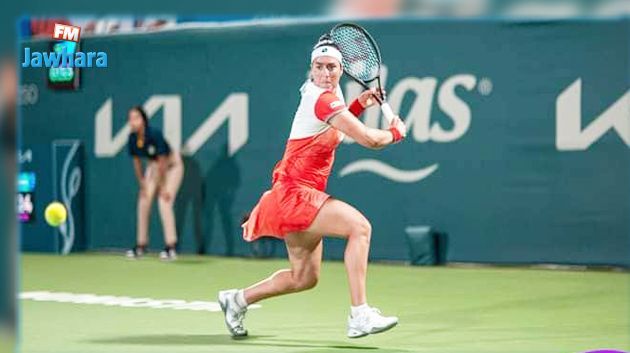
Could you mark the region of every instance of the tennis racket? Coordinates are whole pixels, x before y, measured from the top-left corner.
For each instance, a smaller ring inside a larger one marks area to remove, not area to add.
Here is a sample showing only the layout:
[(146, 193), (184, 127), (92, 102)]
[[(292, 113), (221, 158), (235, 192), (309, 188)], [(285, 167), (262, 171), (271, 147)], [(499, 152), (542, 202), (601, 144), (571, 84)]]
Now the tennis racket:
[(365, 29), (358, 25), (350, 23), (343, 23), (335, 26), (329, 33), (330, 39), (336, 44), (343, 56), (343, 65), (345, 73), (362, 86), (367, 89), (371, 88), (369, 84), (376, 80), (378, 88), (382, 95), (382, 98), (376, 95), (373, 96), (378, 102), (385, 117), (390, 124), (396, 116), (392, 110), (390, 105), (386, 102), (386, 98), (382, 90), (380, 77), (381, 71), (381, 56), (378, 46), (372, 37)]

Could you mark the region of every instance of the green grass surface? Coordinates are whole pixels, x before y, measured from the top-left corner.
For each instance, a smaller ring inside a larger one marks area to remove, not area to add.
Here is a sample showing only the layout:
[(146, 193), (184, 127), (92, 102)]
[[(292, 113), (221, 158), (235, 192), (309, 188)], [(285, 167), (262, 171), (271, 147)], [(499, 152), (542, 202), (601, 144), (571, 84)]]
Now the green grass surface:
[[(349, 309), (348, 292), (343, 264), (338, 262), (324, 262), (319, 285), (311, 291), (276, 298), (261, 302), (262, 308), (250, 310), (245, 324), (251, 335), (247, 340), (231, 340), (227, 333), (221, 313), (31, 301), (21, 300), (21, 352), (89, 353), (94, 352), (352, 352), (419, 352), (442, 353), (490, 352), (557, 353), (579, 352), (602, 347), (628, 349), (630, 345), (628, 273), (551, 271), (526, 269), (472, 268), (424, 268), (370, 264), (368, 284), (369, 303), (400, 318), (399, 326), (388, 332), (355, 340), (345, 338), (346, 318)], [(40, 290), (165, 299), (216, 301), (216, 292), (221, 289), (245, 286), (286, 265), (287, 261), (184, 256), (176, 263), (161, 263), (155, 257), (130, 262), (121, 256), (89, 254), (66, 256), (23, 255), (22, 260), (22, 291)]]
[(5, 328), (0, 326), (0, 352), (13, 352), (13, 347), (15, 346), (14, 337), (14, 333), (9, 330)]

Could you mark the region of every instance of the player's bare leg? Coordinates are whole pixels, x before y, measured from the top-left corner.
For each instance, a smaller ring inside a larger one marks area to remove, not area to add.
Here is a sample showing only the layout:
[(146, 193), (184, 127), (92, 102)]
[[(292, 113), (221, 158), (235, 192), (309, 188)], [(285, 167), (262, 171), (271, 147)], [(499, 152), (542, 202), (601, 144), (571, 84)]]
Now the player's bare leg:
[(322, 254), (322, 236), (317, 234), (302, 232), (304, 233), (294, 233), (288, 234), (285, 238), (285, 242), (288, 252), (291, 268), (277, 271), (268, 278), (249, 287), (244, 290), (244, 295), (247, 302), (249, 304), (271, 297), (306, 290), (314, 287), (317, 283), (320, 271)]
[(322, 252), (322, 235), (303, 233), (290, 233), (285, 238), (285, 243), (288, 251), (291, 268), (277, 271), (269, 277), (243, 290), (231, 290), (219, 292), (219, 301), (224, 312), (226, 324), (232, 336), (247, 336), (247, 331), (242, 324), (248, 305), (270, 297), (307, 290), (314, 287), (317, 283), (320, 271)]
[(371, 233), (371, 226), (369, 222), (358, 210), (344, 202), (332, 198), (327, 200), (306, 232), (336, 236), (348, 239), (344, 256), (344, 261), (348, 278), (352, 306), (350, 315), (348, 319), (348, 337), (355, 338), (385, 331), (395, 326), (399, 318), (381, 316), (379, 310), (368, 306), (367, 302), (366, 287), (367, 267)]
[(324, 205), (307, 231), (310, 232), (340, 237), (347, 239), (347, 243), (344, 255), (344, 261), (348, 278), (351, 302), (353, 306), (358, 306), (367, 302), (366, 291), (366, 283), (367, 267), (371, 234), (371, 226), (369, 222), (358, 210), (344, 202), (330, 198)]

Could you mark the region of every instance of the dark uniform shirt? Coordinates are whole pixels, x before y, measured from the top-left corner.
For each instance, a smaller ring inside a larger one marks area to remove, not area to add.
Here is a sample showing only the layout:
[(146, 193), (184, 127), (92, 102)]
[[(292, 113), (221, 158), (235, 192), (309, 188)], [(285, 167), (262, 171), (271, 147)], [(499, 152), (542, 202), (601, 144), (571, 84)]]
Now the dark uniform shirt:
[(144, 139), (139, 139), (137, 133), (130, 133), (128, 141), (128, 153), (133, 156), (143, 157), (151, 159), (155, 159), (159, 156), (170, 155), (171, 149), (160, 130), (149, 127), (146, 127), (144, 133)]

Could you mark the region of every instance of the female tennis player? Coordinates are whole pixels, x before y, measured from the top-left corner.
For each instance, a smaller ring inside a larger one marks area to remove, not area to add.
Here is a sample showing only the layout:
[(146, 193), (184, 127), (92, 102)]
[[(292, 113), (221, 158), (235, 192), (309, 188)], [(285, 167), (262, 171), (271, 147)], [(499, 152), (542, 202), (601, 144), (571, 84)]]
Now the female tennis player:
[[(171, 149), (169, 145), (160, 131), (149, 126), (147, 116), (142, 107), (136, 106), (129, 110), (128, 121), (132, 131), (128, 140), (128, 150), (133, 159), (134, 170), (139, 186), (137, 213), (137, 241), (135, 246), (127, 252), (127, 257), (137, 259), (145, 254), (148, 241), (148, 235), (149, 219), (152, 202), (156, 193), (159, 192), (159, 199), (158, 203), (164, 234), (165, 249), (161, 251), (159, 256), (161, 260), (173, 260), (177, 259), (176, 250), (177, 238), (173, 208), (175, 198), (183, 177), (184, 167), (180, 153)], [(146, 169), (143, 173), (141, 157), (148, 159)]]
[(224, 313), (226, 325), (232, 336), (247, 336), (247, 331), (242, 324), (248, 305), (272, 297), (306, 290), (314, 287), (318, 281), (322, 257), (322, 239), (324, 235), (347, 239), (344, 259), (350, 290), (351, 311), (348, 320), (348, 337), (355, 338), (385, 331), (395, 326), (399, 318), (382, 316), (378, 309), (368, 306), (366, 291), (366, 277), (371, 231), (371, 224), (358, 210), (344, 202), (330, 197), (325, 190), (334, 159), (335, 150), (346, 134), (364, 147), (378, 149), (400, 141), (405, 137), (406, 127), (399, 118), (393, 120), (388, 130), (368, 128), (357, 118), (364, 109), (374, 104), (375, 89), (365, 91), (347, 108), (339, 84), (343, 71), (341, 53), (331, 40), (320, 39), (311, 53), (310, 79), (301, 86), (301, 100), (294, 117), (292, 127), (283, 158), (274, 168), (272, 179), (272, 189), (265, 192), (242, 227), (245, 240), (252, 241), (264, 236), (272, 236), (285, 240), (291, 268), (278, 271), (267, 278), (244, 289), (219, 291), (219, 302)]

